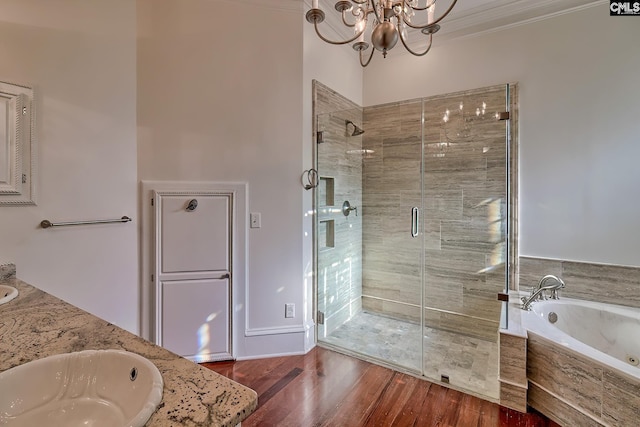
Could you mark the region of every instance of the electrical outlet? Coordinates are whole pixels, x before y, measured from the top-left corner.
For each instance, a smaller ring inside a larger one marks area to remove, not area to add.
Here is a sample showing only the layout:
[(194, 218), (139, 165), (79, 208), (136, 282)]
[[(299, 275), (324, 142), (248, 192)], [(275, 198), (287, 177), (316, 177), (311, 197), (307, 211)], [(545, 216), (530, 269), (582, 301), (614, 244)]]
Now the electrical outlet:
[(259, 213), (250, 213), (250, 227), (253, 228), (261, 228), (261, 214)]
[(290, 304), (285, 304), (285, 318), (294, 318), (295, 316), (295, 304), (289, 303)]

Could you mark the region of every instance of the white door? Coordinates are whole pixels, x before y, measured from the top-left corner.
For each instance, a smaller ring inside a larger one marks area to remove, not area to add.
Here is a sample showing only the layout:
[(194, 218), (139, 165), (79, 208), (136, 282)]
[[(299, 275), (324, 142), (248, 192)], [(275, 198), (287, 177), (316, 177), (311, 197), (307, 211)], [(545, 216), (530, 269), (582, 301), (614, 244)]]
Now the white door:
[(232, 247), (233, 193), (180, 193), (155, 191), (154, 195), (155, 203), (155, 227), (156, 277), (155, 283), (156, 307), (156, 343), (184, 357), (197, 362), (232, 359), (231, 336), (231, 295), (232, 265), (231, 261)]

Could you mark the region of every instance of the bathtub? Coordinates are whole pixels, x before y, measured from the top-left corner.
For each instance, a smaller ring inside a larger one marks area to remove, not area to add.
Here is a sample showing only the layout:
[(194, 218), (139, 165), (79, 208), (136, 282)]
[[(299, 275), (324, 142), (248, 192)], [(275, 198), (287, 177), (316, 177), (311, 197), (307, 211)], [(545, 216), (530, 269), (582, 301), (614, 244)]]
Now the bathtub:
[(566, 298), (534, 302), (531, 311), (521, 310), (517, 303), (520, 325), (526, 337), (526, 376), (527, 382), (526, 403), (562, 426), (637, 426), (640, 413), (640, 369), (637, 364), (640, 353), (640, 309)]
[(566, 298), (533, 302), (531, 311), (522, 310), (522, 326), (527, 330), (533, 332), (582, 355), (632, 376), (640, 381), (640, 309)]

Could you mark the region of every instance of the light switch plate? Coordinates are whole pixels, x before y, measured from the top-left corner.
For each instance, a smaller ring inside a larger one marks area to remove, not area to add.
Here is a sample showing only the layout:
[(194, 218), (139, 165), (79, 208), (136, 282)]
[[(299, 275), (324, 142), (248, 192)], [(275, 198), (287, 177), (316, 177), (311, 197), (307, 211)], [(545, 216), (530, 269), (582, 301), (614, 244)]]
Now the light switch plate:
[(253, 228), (261, 228), (261, 214), (259, 213), (250, 213), (250, 227)]

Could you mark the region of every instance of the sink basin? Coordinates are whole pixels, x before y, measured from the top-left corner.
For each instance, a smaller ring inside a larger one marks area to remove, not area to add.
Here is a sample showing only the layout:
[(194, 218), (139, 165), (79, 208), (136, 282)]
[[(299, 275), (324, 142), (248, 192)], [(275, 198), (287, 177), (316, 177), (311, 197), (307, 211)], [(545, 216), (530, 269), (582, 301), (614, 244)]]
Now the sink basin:
[(10, 286), (4, 285), (0, 285), (0, 305), (1, 305), (8, 302), (12, 300), (18, 296), (18, 290), (15, 288)]
[(147, 359), (134, 353), (118, 350), (87, 350), (79, 352), (61, 354), (29, 362), (0, 373), (0, 425), (17, 427), (38, 426), (64, 427), (83, 426), (99, 427), (114, 426), (144, 426), (162, 399), (163, 387), (162, 377), (156, 366)]

